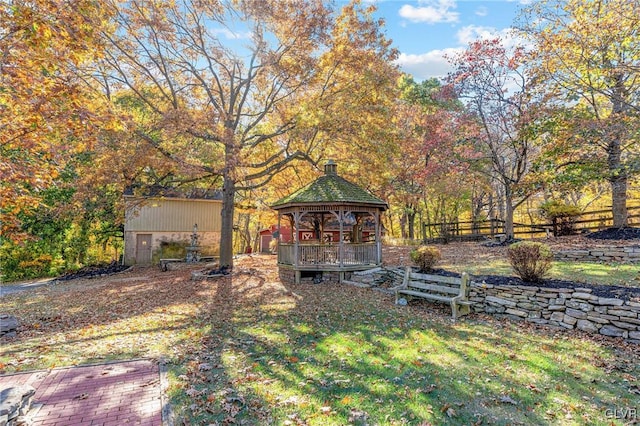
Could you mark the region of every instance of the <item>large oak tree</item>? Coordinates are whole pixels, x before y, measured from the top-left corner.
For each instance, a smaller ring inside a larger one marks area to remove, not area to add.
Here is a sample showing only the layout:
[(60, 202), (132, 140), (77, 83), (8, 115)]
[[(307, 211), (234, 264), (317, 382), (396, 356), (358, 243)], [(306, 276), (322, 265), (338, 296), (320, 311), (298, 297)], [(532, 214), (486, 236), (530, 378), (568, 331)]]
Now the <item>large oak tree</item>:
[[(111, 5), (116, 30), (104, 34), (108, 53), (95, 75), (108, 93), (126, 91), (135, 95), (154, 116), (138, 127), (132, 119), (130, 131), (191, 173), (188, 179), (219, 176), (223, 179), (222, 190), (223, 202), (220, 265), (231, 265), (235, 194), (267, 184), (275, 174), (298, 160), (311, 160), (317, 141), (312, 132), (296, 131), (305, 118), (304, 106), (313, 98), (326, 97), (335, 91), (335, 80), (318, 71), (329, 67), (319, 61), (331, 59), (324, 53), (333, 47), (330, 43), (333, 13), (328, 4), (322, 0), (290, 1), (248, 1), (206, 2), (185, 0), (172, 2), (134, 1)], [(369, 27), (355, 18), (350, 29), (354, 38)], [(335, 61), (346, 61), (358, 53), (357, 49), (338, 52)], [(353, 6), (344, 9), (353, 15)]]

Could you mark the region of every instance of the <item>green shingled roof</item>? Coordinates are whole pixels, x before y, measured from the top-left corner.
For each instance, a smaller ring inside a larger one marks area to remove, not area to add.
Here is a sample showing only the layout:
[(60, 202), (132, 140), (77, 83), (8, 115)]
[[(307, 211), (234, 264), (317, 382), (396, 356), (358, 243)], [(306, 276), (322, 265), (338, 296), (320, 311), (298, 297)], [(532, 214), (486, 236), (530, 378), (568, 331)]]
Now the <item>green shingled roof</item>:
[(299, 190), (277, 201), (271, 207), (277, 210), (286, 206), (300, 204), (338, 203), (378, 205), (385, 209), (387, 205), (384, 201), (372, 195), (365, 190), (337, 175), (334, 168), (334, 172), (330, 171)]

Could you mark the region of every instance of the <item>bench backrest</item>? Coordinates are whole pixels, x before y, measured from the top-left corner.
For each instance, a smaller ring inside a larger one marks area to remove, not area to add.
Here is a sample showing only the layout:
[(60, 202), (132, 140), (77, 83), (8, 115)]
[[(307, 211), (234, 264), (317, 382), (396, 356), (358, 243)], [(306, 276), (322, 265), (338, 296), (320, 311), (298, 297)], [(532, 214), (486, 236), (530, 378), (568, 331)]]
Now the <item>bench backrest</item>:
[(450, 297), (461, 295), (465, 298), (468, 296), (469, 280), (469, 274), (463, 273), (461, 277), (454, 277), (417, 273), (413, 272), (410, 267), (407, 267), (403, 284), (408, 288), (414, 288), (418, 290)]

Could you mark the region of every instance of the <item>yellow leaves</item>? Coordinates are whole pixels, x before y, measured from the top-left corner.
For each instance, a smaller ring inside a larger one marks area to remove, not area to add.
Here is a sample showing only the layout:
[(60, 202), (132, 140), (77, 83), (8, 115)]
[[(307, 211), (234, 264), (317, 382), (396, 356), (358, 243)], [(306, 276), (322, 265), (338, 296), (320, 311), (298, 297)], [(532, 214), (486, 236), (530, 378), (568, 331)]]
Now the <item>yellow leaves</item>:
[(349, 405), (353, 403), (354, 401), (354, 400), (350, 395), (346, 395), (348, 396), (343, 397), (340, 401), (341, 404), (345, 405)]
[(16, 216), (30, 205), (37, 204), (42, 191), (58, 178), (59, 170), (64, 168), (71, 155), (84, 148), (65, 145), (63, 141), (76, 141), (82, 139), (87, 144), (93, 139), (103, 111), (96, 114), (99, 109), (95, 96), (90, 96), (84, 85), (79, 85), (76, 76), (85, 56), (98, 49), (90, 35), (100, 27), (99, 6), (91, 0), (75, 0), (67, 3), (49, 1), (15, 2), (10, 9), (3, 8), (0, 14), (0, 27), (13, 29), (0, 39), (0, 51), (4, 52), (0, 86), (6, 88), (1, 92), (0, 137), (2, 144), (1, 157), (11, 157), (12, 166), (3, 177), (3, 211), (16, 213), (5, 215), (3, 233), (16, 241), (25, 237), (17, 231), (19, 222)]

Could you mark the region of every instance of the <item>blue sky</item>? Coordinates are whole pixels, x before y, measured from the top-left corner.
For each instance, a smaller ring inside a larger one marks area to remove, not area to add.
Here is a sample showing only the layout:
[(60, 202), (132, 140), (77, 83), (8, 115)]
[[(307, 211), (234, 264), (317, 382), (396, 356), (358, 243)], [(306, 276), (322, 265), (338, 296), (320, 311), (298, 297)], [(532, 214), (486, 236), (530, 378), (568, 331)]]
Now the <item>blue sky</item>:
[(400, 52), (398, 63), (403, 71), (413, 75), (417, 81), (432, 77), (444, 77), (451, 69), (444, 57), (445, 54), (453, 54), (464, 49), (470, 41), (480, 38), (490, 38), (499, 34), (505, 41), (505, 45), (510, 45), (516, 42), (508, 30), (518, 13), (522, 1), (497, 0), (491, 1), (469, 0), (369, 0), (378, 7), (377, 15), (386, 20), (385, 31), (387, 37), (393, 40), (393, 44)]

